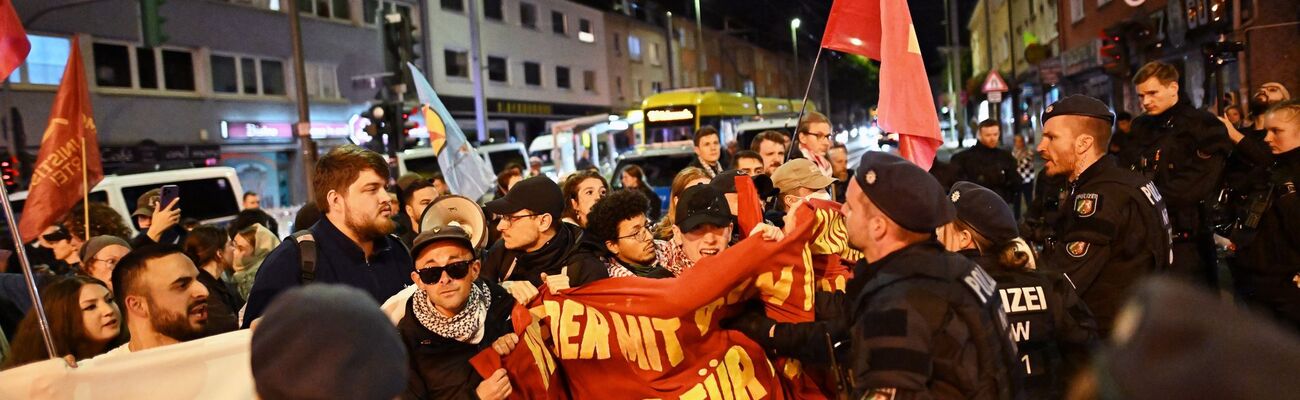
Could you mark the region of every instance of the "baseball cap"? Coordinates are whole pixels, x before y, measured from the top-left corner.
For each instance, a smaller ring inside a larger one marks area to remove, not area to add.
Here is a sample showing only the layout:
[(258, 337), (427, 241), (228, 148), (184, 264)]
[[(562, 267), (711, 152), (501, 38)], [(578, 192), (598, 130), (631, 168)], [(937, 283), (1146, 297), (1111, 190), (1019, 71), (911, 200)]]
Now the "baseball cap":
[(725, 171), (717, 175), (711, 180), (709, 184), (724, 194), (737, 193), (736, 182), (737, 177), (748, 176), (760, 197), (768, 197), (776, 194), (771, 179), (766, 175), (761, 175), (749, 176), (738, 170), (732, 170)]
[(446, 225), (433, 227), (424, 231), (417, 235), (412, 244), (410, 252), (413, 258), (420, 253), (422, 249), (438, 241), (449, 240), (455, 241), (466, 248), (473, 252), (474, 247), (470, 236), (464, 229), (457, 225)]
[(564, 209), (564, 199), (560, 187), (547, 176), (535, 176), (521, 181), (511, 188), (504, 197), (489, 202), (484, 205), (484, 209), (488, 212), (500, 215), (510, 215), (525, 209), (538, 213), (550, 214), (555, 221), (559, 221), (560, 216)]
[(728, 226), (732, 223), (730, 208), (723, 193), (711, 185), (696, 185), (688, 188), (680, 195), (675, 214), (674, 224), (683, 232), (690, 232), (701, 225), (708, 224), (718, 226)]
[(137, 207), (131, 216), (151, 216), (154, 211), (154, 202), (156, 202), (160, 196), (161, 191), (159, 187), (146, 192), (137, 198)]
[(771, 178), (775, 187), (781, 192), (788, 192), (800, 187), (812, 189), (822, 189), (833, 184), (836, 180), (821, 173), (820, 169), (808, 159), (802, 158), (798, 158), (787, 161), (773, 172)]

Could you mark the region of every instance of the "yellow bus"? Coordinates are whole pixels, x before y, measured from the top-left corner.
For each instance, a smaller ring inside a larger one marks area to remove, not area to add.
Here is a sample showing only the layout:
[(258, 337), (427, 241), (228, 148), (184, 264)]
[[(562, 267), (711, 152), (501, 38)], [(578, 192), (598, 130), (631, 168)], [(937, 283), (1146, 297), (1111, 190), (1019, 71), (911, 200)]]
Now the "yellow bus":
[[(668, 91), (647, 97), (642, 104), (644, 129), (641, 142), (642, 146), (691, 140), (695, 131), (704, 126), (713, 126), (719, 130), (723, 143), (736, 139), (736, 126), (743, 122), (771, 118), (798, 116), (801, 100), (747, 96), (737, 92), (719, 92), (712, 88), (689, 88)], [(816, 110), (811, 101), (807, 107), (808, 111)]]

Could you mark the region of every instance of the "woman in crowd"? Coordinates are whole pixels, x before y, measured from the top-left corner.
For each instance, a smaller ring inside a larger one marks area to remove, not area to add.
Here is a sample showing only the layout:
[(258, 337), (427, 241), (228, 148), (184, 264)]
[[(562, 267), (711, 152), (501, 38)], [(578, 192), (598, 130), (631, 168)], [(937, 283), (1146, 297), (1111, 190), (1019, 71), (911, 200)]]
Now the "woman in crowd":
[(654, 230), (655, 240), (669, 240), (673, 238), (673, 232), (675, 209), (679, 195), (688, 187), (700, 184), (708, 184), (710, 179), (704, 170), (696, 167), (688, 167), (683, 169), (676, 175), (670, 188), (669, 205), (667, 212), (662, 218)]
[[(194, 229), (187, 235), (183, 248), (184, 252), (200, 270), (197, 280), (207, 288), (209, 294), (207, 298), (208, 312), (208, 320), (204, 330), (208, 336), (232, 331), (238, 328), (237, 314), (244, 302), (237, 294), (236, 290), (222, 279), (231, 267), (226, 250), (228, 240), (225, 231), (212, 225), (203, 225)], [(253, 224), (259, 227), (263, 225)]]
[(566, 206), (562, 216), (562, 221), (582, 227), (586, 227), (587, 222), (586, 217), (592, 207), (599, 199), (603, 198), (608, 190), (608, 185), (606, 181), (597, 170), (591, 169), (576, 172), (569, 176), (564, 182), (562, 189), (566, 202)]
[[(124, 218), (114, 209), (106, 203), (93, 201), (89, 203), (90, 231), (89, 236), (93, 237), (105, 235), (110, 235), (125, 239), (131, 238), (132, 234), (130, 226)], [(70, 211), (63, 224), (75, 236), (83, 239), (87, 237), (85, 229), (85, 217), (86, 213), (82, 208), (82, 203), (78, 203)]]
[(111, 291), (112, 272), (120, 259), (130, 252), (131, 248), (129, 243), (121, 237), (109, 235), (94, 236), (82, 246), (80, 257), (82, 261), (82, 274), (99, 280), (107, 285)]
[[(100, 354), (125, 342), (125, 334), (121, 312), (105, 282), (86, 276), (59, 277), (41, 289), (41, 300), (49, 323), (53, 347), (60, 357), (71, 356), (77, 360), (86, 359)], [(11, 344), (12, 352), (0, 368), (7, 369), (51, 358), (47, 352), (35, 312), (29, 312), (20, 324), (18, 331)]]
[(661, 214), (662, 201), (654, 191), (645, 181), (646, 177), (642, 167), (635, 165), (630, 165), (625, 168), (621, 174), (621, 181), (623, 189), (632, 190), (636, 190), (643, 194), (649, 201), (649, 206), (648, 217), (650, 221), (656, 221), (660, 218)]
[(270, 252), (280, 244), (280, 239), (265, 227), (259, 224), (254, 224), (238, 232), (232, 239), (233, 244), (231, 261), (233, 270), (232, 280), (241, 299), (246, 301), (251, 290), (255, 278), (262, 262)]
[(80, 249), (84, 243), (84, 236), (73, 235), (64, 225), (60, 224), (47, 228), (38, 238), (39, 245), (52, 251), (54, 260), (50, 266), (50, 271), (57, 275), (64, 275), (72, 273), (81, 269)]

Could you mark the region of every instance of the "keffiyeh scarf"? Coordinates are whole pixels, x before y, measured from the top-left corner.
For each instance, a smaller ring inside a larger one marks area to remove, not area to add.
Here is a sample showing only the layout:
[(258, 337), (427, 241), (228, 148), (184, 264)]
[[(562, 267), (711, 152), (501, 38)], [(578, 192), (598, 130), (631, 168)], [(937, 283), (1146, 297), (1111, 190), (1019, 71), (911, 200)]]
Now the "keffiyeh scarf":
[(482, 282), (474, 282), (469, 297), (463, 310), (451, 317), (446, 317), (436, 310), (424, 290), (416, 290), (412, 300), (412, 308), (419, 323), (437, 335), (470, 344), (477, 344), (483, 339), (483, 329), (487, 312), (490, 306), (490, 295), (487, 285)]

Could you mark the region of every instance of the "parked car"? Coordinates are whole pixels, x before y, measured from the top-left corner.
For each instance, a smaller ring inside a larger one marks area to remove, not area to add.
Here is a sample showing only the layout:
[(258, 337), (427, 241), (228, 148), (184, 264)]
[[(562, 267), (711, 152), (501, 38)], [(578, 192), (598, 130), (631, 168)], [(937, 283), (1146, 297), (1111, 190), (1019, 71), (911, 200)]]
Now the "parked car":
[[(528, 156), (522, 143), (511, 143), (490, 144), (478, 146), (476, 150), (482, 159), (488, 162), (494, 173), (499, 173), (508, 165), (514, 163), (526, 169)], [(428, 176), (435, 172), (441, 172), (437, 157), (432, 148), (426, 148), (409, 149), (398, 154), (398, 165), (399, 175), (409, 172), (415, 172)]]

